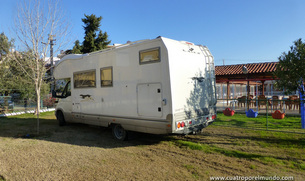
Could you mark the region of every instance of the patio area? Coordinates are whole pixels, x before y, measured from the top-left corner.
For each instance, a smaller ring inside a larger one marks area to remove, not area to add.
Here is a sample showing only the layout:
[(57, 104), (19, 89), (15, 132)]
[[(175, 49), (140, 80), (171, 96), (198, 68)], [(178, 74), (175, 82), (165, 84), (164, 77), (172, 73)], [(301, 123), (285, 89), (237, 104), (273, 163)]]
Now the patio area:
[(250, 109), (254, 111), (258, 112), (261, 114), (266, 114), (266, 113), (270, 114), (277, 110), (278, 110), (287, 115), (296, 115), (300, 116), (300, 102), (299, 97), (298, 97), (294, 95), (292, 96), (263, 96), (253, 97), (247, 101), (246, 97), (244, 96), (239, 97), (241, 98), (235, 99), (218, 99), (217, 102), (216, 107), (217, 105), (217, 110), (220, 111), (227, 109), (225, 108), (230, 108), (230, 109), (235, 111), (236, 112), (244, 113)]
[(267, 62), (265, 63), (254, 63), (231, 65), (215, 66), (216, 82), (217, 106), (217, 110), (222, 110), (229, 108), (237, 112), (244, 112), (252, 109), (257, 112), (264, 113), (271, 113), (278, 110), (285, 114), (300, 115), (300, 101), (298, 91), (290, 95), (285, 95), (283, 90), (276, 88), (275, 84), (277, 78), (272, 74), (276, 69), (277, 62)]

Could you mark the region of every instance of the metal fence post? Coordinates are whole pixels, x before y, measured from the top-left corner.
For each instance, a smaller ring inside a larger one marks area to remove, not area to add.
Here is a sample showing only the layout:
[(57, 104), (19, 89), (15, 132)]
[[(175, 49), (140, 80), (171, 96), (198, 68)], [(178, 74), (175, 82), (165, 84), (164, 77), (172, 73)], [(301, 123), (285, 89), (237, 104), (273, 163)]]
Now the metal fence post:
[(302, 84), (299, 91), (300, 100), (300, 104), (301, 118), (301, 128), (304, 129), (305, 129), (305, 114), (304, 110), (305, 112), (304, 107), (304, 97), (305, 95), (303, 94), (302, 93), (302, 89), (304, 92), (304, 88), (303, 81), (301, 82)]
[(268, 131), (268, 105), (269, 107), (268, 102), (269, 102), (268, 99), (267, 97), (266, 102), (266, 127)]

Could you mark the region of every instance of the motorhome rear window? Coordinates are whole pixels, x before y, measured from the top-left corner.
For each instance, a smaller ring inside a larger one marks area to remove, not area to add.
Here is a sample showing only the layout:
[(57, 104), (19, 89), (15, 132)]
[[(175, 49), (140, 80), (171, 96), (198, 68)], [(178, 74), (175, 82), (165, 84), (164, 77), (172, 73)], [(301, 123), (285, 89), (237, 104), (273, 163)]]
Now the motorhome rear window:
[(140, 60), (140, 64), (151, 63), (160, 61), (160, 49), (159, 47), (157, 48), (149, 49), (140, 51), (139, 54)]
[(113, 86), (113, 80), (112, 67), (107, 67), (105, 68), (101, 68), (100, 72), (101, 82), (101, 87), (106, 87)]
[(76, 72), (73, 74), (74, 84), (74, 88), (81, 88), (96, 87), (96, 70), (87, 70), (89, 71)]

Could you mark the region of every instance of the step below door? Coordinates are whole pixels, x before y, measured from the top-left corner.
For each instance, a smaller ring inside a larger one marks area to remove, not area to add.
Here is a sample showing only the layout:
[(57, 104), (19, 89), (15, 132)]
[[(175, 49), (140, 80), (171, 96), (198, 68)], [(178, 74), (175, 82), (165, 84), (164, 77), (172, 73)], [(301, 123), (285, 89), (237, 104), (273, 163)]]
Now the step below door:
[(159, 83), (146, 83), (144, 84), (138, 84), (137, 87), (137, 94), (138, 94), (137, 98), (138, 110), (138, 114), (139, 116), (148, 117), (162, 117), (162, 111), (163, 113), (162, 106), (162, 93), (161, 84)]

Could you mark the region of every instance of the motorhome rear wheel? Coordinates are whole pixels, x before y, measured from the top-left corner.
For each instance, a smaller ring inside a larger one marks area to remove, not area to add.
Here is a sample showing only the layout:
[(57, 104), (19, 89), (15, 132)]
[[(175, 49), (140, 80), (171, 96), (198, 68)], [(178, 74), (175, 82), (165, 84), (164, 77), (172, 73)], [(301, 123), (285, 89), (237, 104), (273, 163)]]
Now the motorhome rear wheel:
[(128, 139), (127, 131), (120, 125), (119, 124), (115, 124), (112, 128), (112, 133), (113, 135), (116, 139), (124, 141)]

